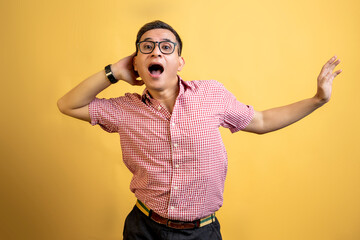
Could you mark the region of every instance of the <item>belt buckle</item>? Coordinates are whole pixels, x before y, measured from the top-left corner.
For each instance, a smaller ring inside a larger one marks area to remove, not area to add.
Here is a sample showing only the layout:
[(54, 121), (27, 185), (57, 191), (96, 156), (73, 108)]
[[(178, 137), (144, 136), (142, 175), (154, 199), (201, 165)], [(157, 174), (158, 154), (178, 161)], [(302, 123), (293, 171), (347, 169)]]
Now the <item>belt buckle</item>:
[(184, 229), (184, 222), (179, 222), (173, 221), (169, 219), (167, 219), (166, 226), (170, 228), (180, 229)]
[[(195, 229), (197, 225), (198, 224), (188, 222), (180, 221), (173, 221), (169, 219), (168, 218), (166, 225), (168, 227), (178, 229)], [(193, 224), (193, 227), (186, 227), (186, 223), (187, 225), (192, 224)]]

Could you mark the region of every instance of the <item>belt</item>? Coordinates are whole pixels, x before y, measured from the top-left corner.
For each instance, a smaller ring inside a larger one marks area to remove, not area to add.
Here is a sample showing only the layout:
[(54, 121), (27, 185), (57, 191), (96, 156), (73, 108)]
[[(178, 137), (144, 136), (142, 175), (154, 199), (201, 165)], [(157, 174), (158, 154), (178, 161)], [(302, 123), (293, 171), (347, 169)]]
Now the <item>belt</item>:
[(144, 214), (154, 221), (160, 224), (165, 225), (170, 228), (179, 229), (192, 229), (202, 227), (211, 223), (215, 222), (215, 213), (211, 214), (210, 215), (200, 219), (193, 221), (188, 222), (175, 220), (171, 220), (163, 217), (159, 215), (146, 206), (146, 205), (139, 200), (137, 200), (136, 205)]

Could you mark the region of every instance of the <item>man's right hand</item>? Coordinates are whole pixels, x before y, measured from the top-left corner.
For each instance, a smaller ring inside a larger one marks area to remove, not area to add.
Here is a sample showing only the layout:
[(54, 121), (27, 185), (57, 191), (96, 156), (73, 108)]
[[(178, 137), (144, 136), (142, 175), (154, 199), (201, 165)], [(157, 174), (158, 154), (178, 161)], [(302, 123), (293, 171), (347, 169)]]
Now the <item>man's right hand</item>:
[(137, 80), (138, 76), (139, 77), (138, 73), (134, 70), (133, 63), (133, 59), (136, 53), (135, 52), (131, 55), (126, 57), (111, 65), (111, 68), (115, 78), (121, 80), (122, 80), (132, 85), (142, 85), (145, 83), (141, 80)]

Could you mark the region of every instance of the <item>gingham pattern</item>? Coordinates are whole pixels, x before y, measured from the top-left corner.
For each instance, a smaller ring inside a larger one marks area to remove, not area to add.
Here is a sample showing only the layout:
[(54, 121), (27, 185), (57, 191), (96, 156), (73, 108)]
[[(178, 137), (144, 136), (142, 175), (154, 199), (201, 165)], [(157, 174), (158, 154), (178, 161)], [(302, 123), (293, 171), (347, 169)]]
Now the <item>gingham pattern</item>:
[(142, 96), (133, 92), (117, 98), (103, 99), (95, 98), (89, 105), (89, 111), (92, 125), (99, 124), (106, 132), (119, 132), (124, 163), (133, 174), (130, 186), (136, 197), (157, 213), (163, 217), (183, 221), (191, 221), (202, 218), (215, 212), (222, 206), (224, 185), (227, 169), (227, 156), (219, 130), (220, 126), (229, 128), (231, 132), (236, 132), (246, 127), (253, 117), (254, 111), (252, 107), (238, 102), (235, 97), (218, 82), (213, 80), (201, 81), (183, 81), (179, 76), (179, 83), (180, 91), (171, 115), (157, 100), (151, 98), (146, 88)]

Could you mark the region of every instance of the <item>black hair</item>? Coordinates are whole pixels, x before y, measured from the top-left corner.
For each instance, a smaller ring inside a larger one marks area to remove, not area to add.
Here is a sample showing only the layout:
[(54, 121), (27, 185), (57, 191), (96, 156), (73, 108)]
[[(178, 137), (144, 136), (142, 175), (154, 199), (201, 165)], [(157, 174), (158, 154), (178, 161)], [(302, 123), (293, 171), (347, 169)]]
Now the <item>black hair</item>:
[(136, 40), (136, 55), (138, 51), (138, 44), (143, 34), (148, 31), (154, 29), (166, 29), (172, 32), (175, 36), (178, 43), (178, 53), (180, 57), (182, 50), (182, 42), (180, 37), (176, 31), (169, 25), (166, 23), (159, 20), (156, 20), (145, 24), (138, 32)]

